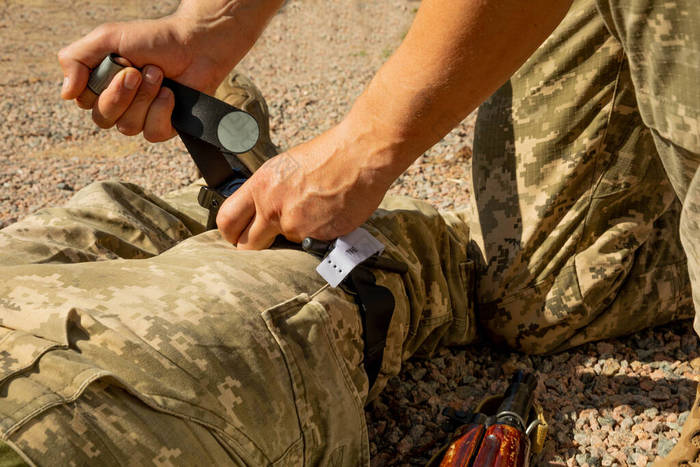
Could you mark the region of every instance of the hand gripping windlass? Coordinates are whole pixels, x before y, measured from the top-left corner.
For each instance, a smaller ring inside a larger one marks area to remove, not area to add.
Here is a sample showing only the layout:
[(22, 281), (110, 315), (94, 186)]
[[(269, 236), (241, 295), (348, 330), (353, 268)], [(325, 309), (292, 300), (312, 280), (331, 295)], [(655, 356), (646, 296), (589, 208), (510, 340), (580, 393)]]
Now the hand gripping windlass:
[[(218, 209), (225, 199), (237, 189), (252, 173), (235, 155), (250, 151), (258, 141), (260, 132), (258, 124), (253, 116), (224, 102), (165, 77), (162, 86), (170, 88), (175, 97), (175, 105), (172, 115), (171, 121), (199, 170), (207, 183), (200, 191), (198, 198), (200, 205), (210, 210), (206, 229), (212, 229), (216, 227), (215, 221)], [(115, 54), (111, 54), (104, 59), (99, 66), (92, 71), (87, 85), (90, 90), (98, 95), (105, 90), (115, 75), (125, 67), (117, 62)]]

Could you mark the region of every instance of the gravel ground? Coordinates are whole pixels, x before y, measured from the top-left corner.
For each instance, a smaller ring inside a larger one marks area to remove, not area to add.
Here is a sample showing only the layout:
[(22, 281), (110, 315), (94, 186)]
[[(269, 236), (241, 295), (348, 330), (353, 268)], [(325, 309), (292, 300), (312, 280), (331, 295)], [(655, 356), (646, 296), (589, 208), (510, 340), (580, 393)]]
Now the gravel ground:
[[(551, 425), (551, 433), (538, 465), (643, 466), (672, 449), (692, 402), (700, 363), (699, 343), (688, 321), (618, 339), (591, 344), (551, 357), (529, 357), (496, 349), (483, 342), (458, 351), (445, 349), (433, 359), (408, 361), (399, 377), (393, 378), (384, 394), (367, 409), (373, 465), (421, 465), (444, 440), (442, 407), (470, 408), (484, 395), (503, 392), (510, 374), (519, 367), (534, 370), (539, 378), (538, 395)], [(58, 98), (62, 78), (55, 59), (57, 50), (103, 21), (158, 16), (172, 10), (178, 2), (169, 0), (156, 3), (136, 1), (6, 0), (0, 3), (0, 102), (0, 228), (44, 206), (62, 203), (76, 191), (94, 180), (117, 179), (132, 181), (161, 194), (195, 180), (195, 170), (178, 139), (155, 145), (111, 131), (98, 131), (84, 112)], [(386, 0), (378, 3), (359, 0), (289, 0), (240, 67), (263, 89), (270, 105), (273, 139), (284, 148), (299, 143), (336, 123), (405, 34), (419, 2), (414, 0)], [(391, 191), (427, 200), (441, 208), (462, 207), (469, 202), (468, 184), (474, 119), (472, 115), (417, 161), (397, 182)]]

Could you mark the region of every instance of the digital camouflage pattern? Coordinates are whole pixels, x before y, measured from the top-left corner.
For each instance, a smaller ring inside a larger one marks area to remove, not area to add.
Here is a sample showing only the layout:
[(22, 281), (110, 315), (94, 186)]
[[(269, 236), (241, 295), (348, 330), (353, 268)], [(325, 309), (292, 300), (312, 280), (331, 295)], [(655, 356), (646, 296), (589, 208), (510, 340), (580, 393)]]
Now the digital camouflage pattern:
[[(635, 50), (635, 58), (654, 56), (641, 51), (658, 48), (662, 40), (649, 32), (660, 16), (648, 12), (633, 14), (646, 1), (614, 1), (623, 23), (646, 34), (623, 43), (608, 31), (615, 25), (599, 12), (592, 0), (576, 1), (563, 23), (511, 79), (481, 107), (476, 128), (473, 165), (474, 211), (470, 217), (471, 232), (479, 248), (474, 258), (485, 272), (479, 274), (479, 318), (490, 335), (520, 350), (535, 353), (557, 351), (595, 339), (619, 335), (692, 315), (693, 310), (685, 256), (678, 237), (681, 204), (666, 174), (663, 161), (674, 157), (658, 144), (658, 133), (645, 117), (648, 104), (638, 105), (639, 82), (645, 80), (626, 51)], [(668, 110), (658, 109), (655, 115), (688, 115), (686, 131), (695, 131), (695, 147), (688, 147), (697, 153), (697, 119), (692, 120), (691, 105), (697, 106), (698, 28), (687, 23), (688, 17), (700, 20), (700, 4), (688, 2), (685, 14), (672, 9), (672, 15), (686, 23), (684, 28), (663, 23), (663, 30), (672, 30), (679, 38), (669, 39), (675, 46), (694, 37), (695, 70), (661, 66), (678, 58), (670, 49), (651, 74), (665, 83), (666, 90), (681, 89), (696, 97), (684, 107), (680, 96), (668, 96)], [(678, 142), (689, 142), (692, 138), (685, 136)]]
[(387, 200), (367, 226), (386, 246), (388, 254), (411, 265), (407, 275), (377, 272), (377, 281), (393, 290), (397, 302), (381, 373), (371, 392), (362, 366), (363, 346), (360, 317), (353, 299), (339, 289), (329, 289), (315, 271), (318, 259), (297, 249), (286, 248), (257, 252), (238, 252), (215, 231), (203, 233), (207, 212), (196, 203), (197, 184), (159, 198), (134, 185), (107, 181), (84, 188), (63, 208), (45, 209), (0, 232), (0, 340), (3, 344), (0, 382), (4, 396), (0, 401), (0, 431), (4, 440), (36, 464), (114, 465), (126, 460), (133, 465), (321, 464), (354, 466), (368, 463), (369, 452), (363, 405), (380, 391), (389, 376), (398, 373), (401, 361), (421, 348), (427, 353), (441, 340), (464, 344), (475, 336), (470, 290), (474, 281), (466, 254), (468, 235), (464, 222), (453, 214), (454, 227), (428, 204), (402, 198)]
[[(78, 193), (65, 208), (42, 211), (0, 232), (0, 302), (3, 348), (0, 428), (5, 438), (36, 462), (116, 464), (121, 457), (137, 464), (220, 465), (235, 461), (251, 465), (311, 463), (353, 465), (368, 463), (368, 442), (363, 409), (370, 389), (361, 363), (363, 346), (360, 318), (352, 298), (339, 289), (328, 289), (315, 271), (318, 259), (297, 249), (276, 249), (258, 252), (238, 252), (215, 231), (188, 237), (186, 224), (204, 221), (204, 209), (186, 214), (132, 185), (107, 182), (94, 184)], [(466, 233), (449, 228), (432, 207), (406, 199), (395, 199), (379, 210), (368, 227), (388, 248), (389, 254), (412, 264), (407, 276), (377, 272), (378, 281), (395, 292), (397, 304), (382, 373), (371, 394), (376, 394), (389, 376), (398, 372), (401, 360), (420, 346), (434, 348), (456, 314), (457, 331), (448, 337), (462, 343), (472, 339), (474, 327), (466, 291), (470, 277), (465, 251)], [(184, 190), (194, 198), (198, 186)]]
[[(29, 463), (111, 465), (125, 462), (141, 465), (367, 465), (369, 453), (363, 407), (412, 354), (429, 355), (437, 346), (466, 344), (475, 338), (477, 319), (492, 338), (529, 353), (549, 352), (692, 315), (690, 284), (678, 231), (679, 220), (693, 275), (697, 278), (700, 176), (696, 175), (698, 147), (698, 39), (700, 7), (689, 1), (622, 0), (596, 6), (592, 0), (577, 0), (562, 24), (526, 64), (481, 109), (475, 138), (473, 211), (441, 214), (425, 203), (405, 198), (388, 198), (365, 226), (387, 247), (387, 254), (410, 265), (407, 275), (376, 272), (378, 283), (390, 289), (397, 301), (379, 378), (371, 389), (362, 367), (362, 330), (356, 304), (343, 290), (326, 288), (315, 270), (318, 259), (289, 246), (260, 252), (237, 251), (215, 231), (202, 232), (207, 213), (196, 204), (197, 185), (159, 198), (133, 185), (114, 182), (95, 183), (81, 191), (63, 208), (45, 209), (0, 232), (0, 437)], [(240, 80), (222, 93), (256, 105)], [(269, 147), (249, 157), (253, 164), (272, 151)]]

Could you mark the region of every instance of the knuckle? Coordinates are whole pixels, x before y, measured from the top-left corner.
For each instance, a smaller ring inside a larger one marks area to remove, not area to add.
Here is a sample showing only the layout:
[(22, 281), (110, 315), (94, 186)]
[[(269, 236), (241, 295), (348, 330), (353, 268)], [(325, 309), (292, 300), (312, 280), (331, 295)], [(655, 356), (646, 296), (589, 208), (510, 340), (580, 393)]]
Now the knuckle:
[(98, 100), (100, 106), (106, 110), (109, 109), (113, 109), (119, 106), (127, 97), (124, 92), (122, 92), (118, 89), (114, 89), (111, 84), (109, 89), (99, 96)]
[(60, 64), (62, 65), (66, 64), (69, 60), (69, 52), (67, 47), (63, 47), (65, 48), (60, 49), (57, 54), (57, 58)]
[(233, 233), (230, 228), (230, 222), (228, 222), (228, 217), (223, 217), (217, 216), (216, 222), (218, 230), (219, 230), (222, 236), (227, 242), (231, 243), (235, 243), (239, 240)]
[(150, 105), (150, 104), (159, 90), (152, 85), (147, 84), (144, 82), (139, 89), (138, 93), (134, 97), (133, 104), (140, 105)]

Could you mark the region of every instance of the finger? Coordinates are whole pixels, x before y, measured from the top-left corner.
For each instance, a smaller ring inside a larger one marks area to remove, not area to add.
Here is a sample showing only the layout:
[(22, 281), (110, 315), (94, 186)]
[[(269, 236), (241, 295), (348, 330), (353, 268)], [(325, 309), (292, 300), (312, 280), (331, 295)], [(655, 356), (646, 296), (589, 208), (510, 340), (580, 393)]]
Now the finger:
[(98, 96), (88, 88), (86, 87), (80, 95), (76, 99), (76, 104), (81, 108), (87, 110), (93, 108)]
[(126, 68), (117, 74), (104, 92), (98, 97), (93, 109), (93, 121), (101, 128), (111, 128), (127, 109), (133, 100), (137, 92), (142, 80), (141, 74), (136, 68)]
[[(89, 87), (85, 87), (82, 93), (76, 99), (76, 104), (81, 108), (86, 110), (88, 109), (92, 109), (98, 97)], [(128, 67), (132, 66), (131, 62), (126, 59), (122, 57), (115, 57), (115, 61), (123, 66)]]
[(143, 130), (143, 135), (146, 140), (153, 143), (164, 141), (173, 137), (176, 133), (171, 123), (171, 117), (175, 102), (174, 95), (170, 89), (162, 87), (150, 106), (145, 119)]
[(229, 242), (233, 244), (237, 243), (241, 234), (248, 226), (255, 217), (256, 210), (253, 198), (250, 195), (244, 184), (244, 185), (228, 198), (226, 200), (220, 208), (216, 220), (217, 226), (223, 237)]
[(117, 122), (117, 127), (121, 133), (131, 136), (138, 134), (143, 130), (145, 121), (151, 105), (159, 92), (162, 81), (163, 74), (159, 67), (148, 65), (142, 70), (143, 80), (131, 104)]
[(247, 250), (261, 250), (270, 247), (279, 233), (280, 233), (278, 228), (260, 216), (255, 216), (253, 220), (241, 234), (236, 245), (238, 249)]
[(118, 44), (120, 37), (118, 24), (103, 24), (84, 37), (61, 50), (58, 55), (58, 60), (64, 75), (64, 80), (61, 92), (61, 97), (67, 100), (74, 99), (81, 95), (86, 87), (91, 70), (97, 66), (108, 53), (118, 50)]

